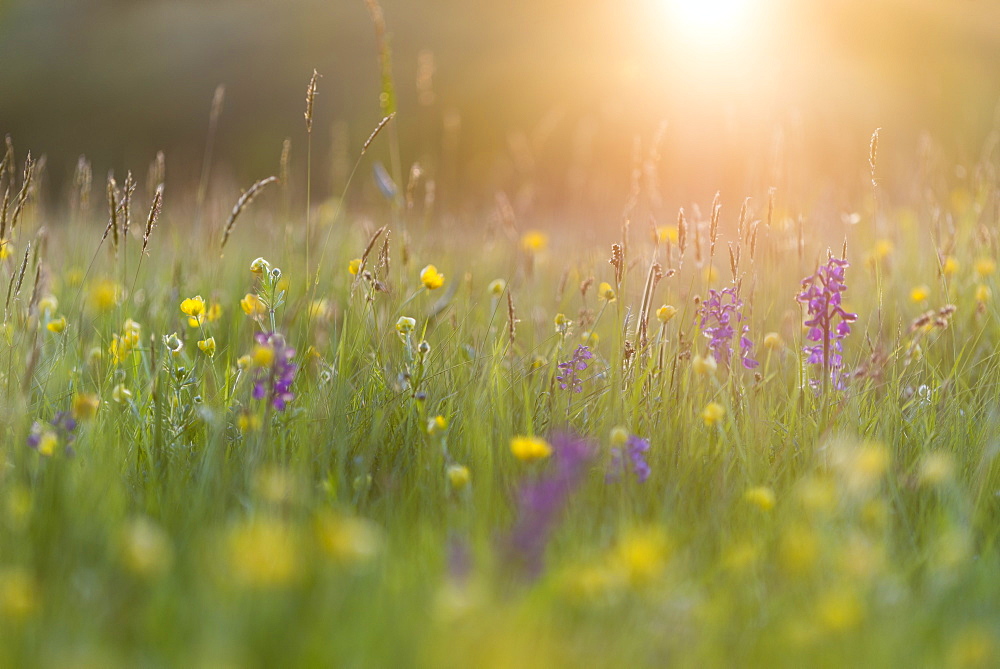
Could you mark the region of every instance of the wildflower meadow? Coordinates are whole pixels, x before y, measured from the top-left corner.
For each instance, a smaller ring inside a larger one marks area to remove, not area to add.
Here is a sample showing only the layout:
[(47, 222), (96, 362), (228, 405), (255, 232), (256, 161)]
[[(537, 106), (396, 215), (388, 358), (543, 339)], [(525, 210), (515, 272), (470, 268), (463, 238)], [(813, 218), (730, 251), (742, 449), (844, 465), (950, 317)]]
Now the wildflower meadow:
[[(1000, 252), (1000, 187), (994, 143), (962, 167), (888, 172), (880, 160), (892, 130), (871, 128), (855, 140), (864, 159), (844, 175), (838, 196), (748, 170), (745, 190), (663, 196), (662, 134), (639, 127), (617, 215), (601, 223), (533, 213), (503, 192), (486, 192), (480, 207), (451, 214), (435, 206), (434, 163), (407, 155), (398, 133), (409, 109), (397, 102), (390, 49), (379, 41), (380, 113), (362, 128), (339, 190), (312, 181), (324, 149), (313, 145), (313, 119), (337, 86), (335, 78), (304, 72), (305, 102), (292, 123), (307, 141), (293, 163), (287, 145), (268, 170), (239, 185), (196, 169), (188, 187), (168, 188), (169, 152), (107, 174), (82, 155), (61, 190), (49, 187), (48, 161), (12, 133), (0, 149), (0, 297), (0, 667), (92, 667), (661, 667), (802, 666), (991, 667), (1000, 665), (1000, 379), (997, 257)], [(208, 146), (226, 122), (213, 104)], [(379, 40), (388, 18), (368, 0)], [(227, 162), (208, 148), (205, 165)]]

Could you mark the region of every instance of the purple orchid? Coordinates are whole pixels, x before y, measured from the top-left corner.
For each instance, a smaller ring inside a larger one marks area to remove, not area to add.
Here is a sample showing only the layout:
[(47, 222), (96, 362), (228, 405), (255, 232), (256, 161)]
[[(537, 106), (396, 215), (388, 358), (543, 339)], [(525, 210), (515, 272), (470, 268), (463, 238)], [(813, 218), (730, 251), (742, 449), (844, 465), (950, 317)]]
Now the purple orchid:
[(709, 289), (709, 298), (703, 301), (698, 311), (700, 329), (705, 336), (710, 339), (709, 348), (716, 361), (729, 365), (733, 354), (732, 340), (736, 335), (739, 327), (739, 341), (741, 362), (746, 369), (755, 369), (759, 364), (752, 356), (753, 342), (748, 338), (749, 325), (744, 323), (743, 302), (739, 296), (737, 286), (732, 286), (721, 290)]
[(556, 378), (561, 389), (571, 388), (573, 392), (578, 393), (582, 392), (582, 380), (577, 373), (588, 369), (588, 365), (587, 360), (591, 360), (594, 357), (587, 346), (581, 345), (574, 352), (570, 360), (558, 364), (559, 372)]
[(618, 479), (625, 468), (625, 456), (627, 456), (628, 465), (639, 483), (643, 483), (650, 477), (651, 469), (646, 459), (646, 454), (650, 448), (649, 441), (634, 435), (630, 435), (625, 444), (624, 451), (620, 448), (612, 448), (612, 453), (611, 467), (606, 478), (607, 481), (613, 481)]
[(802, 289), (796, 298), (799, 303), (806, 304), (809, 317), (804, 323), (809, 328), (806, 338), (816, 344), (804, 346), (808, 364), (822, 365), (824, 378), (829, 378), (837, 389), (843, 389), (845, 382), (843, 371), (842, 341), (851, 331), (850, 324), (857, 320), (857, 314), (845, 311), (842, 306), (842, 294), (846, 290), (845, 271), (849, 264), (846, 259), (839, 259), (830, 255), (826, 264), (819, 266), (814, 274), (802, 280)]
[(278, 333), (262, 333), (254, 335), (259, 346), (269, 348), (273, 354), (271, 364), (260, 368), (255, 375), (252, 397), (258, 400), (268, 399), (276, 410), (283, 411), (291, 400), (295, 397), (290, 389), (295, 377), (297, 365), (292, 362), (296, 350), (287, 345), (282, 335)]
[(588, 441), (572, 433), (560, 433), (551, 438), (552, 456), (548, 466), (540, 475), (525, 482), (519, 491), (517, 518), (514, 526), (506, 539), (505, 548), (511, 563), (519, 567), (530, 577), (537, 577), (541, 572), (545, 548), (571, 496), (581, 483), (586, 472), (587, 465), (593, 456), (594, 449)]

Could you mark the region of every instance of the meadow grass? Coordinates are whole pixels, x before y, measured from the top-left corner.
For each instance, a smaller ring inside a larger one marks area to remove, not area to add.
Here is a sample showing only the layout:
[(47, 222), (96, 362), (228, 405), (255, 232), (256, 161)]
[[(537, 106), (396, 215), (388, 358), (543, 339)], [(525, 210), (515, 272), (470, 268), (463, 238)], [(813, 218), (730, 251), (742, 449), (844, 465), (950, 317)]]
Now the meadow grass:
[[(858, 201), (862, 221), (833, 232), (809, 228), (768, 191), (726, 217), (723, 200), (681, 214), (675, 227), (623, 226), (612, 247), (588, 245), (572, 229), (524, 230), (503, 206), (489, 230), (455, 229), (402, 205), (398, 191), (368, 212), (307, 212), (304, 225), (268, 195), (264, 178), (240, 195), (227, 221), (223, 202), (204, 201), (204, 179), (193, 202), (163, 194), (161, 155), (146, 184), (109, 182), (103, 213), (82, 160), (68, 209), (34, 197), (32, 164), (9, 151), (0, 172), (4, 200), (0, 282), (7, 295), (0, 350), (0, 665), (361, 666), (994, 666), (998, 661), (998, 395), (995, 182), (939, 194), (936, 205)], [(843, 312), (812, 333), (802, 280), (843, 258)], [(826, 351), (811, 362), (802, 348), (819, 345)]]

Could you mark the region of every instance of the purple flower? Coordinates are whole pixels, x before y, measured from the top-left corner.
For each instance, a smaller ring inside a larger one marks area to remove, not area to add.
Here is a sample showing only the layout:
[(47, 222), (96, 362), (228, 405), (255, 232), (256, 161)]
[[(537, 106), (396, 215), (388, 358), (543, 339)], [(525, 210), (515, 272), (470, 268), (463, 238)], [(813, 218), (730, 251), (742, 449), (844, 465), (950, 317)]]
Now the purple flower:
[(573, 392), (577, 393), (582, 392), (582, 381), (577, 373), (588, 369), (588, 365), (586, 361), (592, 359), (593, 355), (587, 346), (581, 345), (574, 352), (572, 357), (568, 361), (558, 364), (559, 373), (556, 377), (561, 389), (571, 388)]
[(819, 266), (814, 274), (802, 280), (802, 289), (796, 298), (801, 304), (806, 304), (809, 317), (803, 324), (809, 328), (806, 338), (815, 344), (804, 346), (808, 364), (822, 365), (824, 378), (830, 378), (836, 389), (843, 389), (845, 382), (843, 371), (842, 341), (851, 331), (850, 323), (857, 321), (857, 314), (846, 312), (842, 307), (842, 293), (846, 290), (845, 271), (849, 264), (845, 259), (839, 259), (830, 255), (826, 264)]
[(258, 346), (267, 348), (273, 353), (270, 364), (259, 368), (253, 379), (252, 398), (259, 400), (268, 399), (276, 410), (283, 411), (294, 396), (290, 389), (295, 377), (297, 366), (291, 361), (295, 354), (295, 350), (287, 345), (282, 335), (278, 333), (257, 333), (255, 336)]
[(72, 444), (76, 438), (75, 431), (78, 424), (69, 411), (61, 411), (56, 413), (49, 422), (53, 429), (49, 430), (45, 428), (38, 421), (34, 422), (27, 438), (27, 444), (30, 448), (38, 450), (42, 443), (43, 434), (47, 433), (54, 434), (60, 444), (63, 444), (66, 455), (71, 456), (75, 453)]
[(748, 338), (749, 325), (744, 323), (743, 302), (739, 297), (737, 285), (718, 291), (710, 288), (708, 299), (703, 301), (698, 311), (700, 328), (703, 334), (710, 339), (709, 348), (714, 358), (729, 366), (733, 353), (733, 340), (739, 327), (739, 341), (741, 362), (746, 369), (755, 369), (759, 364), (752, 356), (753, 342)]
[(630, 435), (626, 441), (624, 451), (620, 448), (612, 448), (612, 455), (611, 468), (605, 480), (610, 481), (618, 480), (625, 466), (625, 455), (628, 459), (628, 466), (635, 476), (639, 483), (644, 483), (650, 476), (651, 470), (646, 460), (645, 454), (649, 451), (650, 445), (648, 441), (635, 435)]
[(588, 463), (593, 456), (594, 450), (588, 441), (571, 433), (555, 434), (551, 441), (553, 452), (547, 468), (537, 476), (524, 482), (519, 492), (517, 519), (505, 542), (505, 550), (510, 563), (518, 567), (530, 577), (537, 577), (541, 572), (545, 548), (573, 492), (578, 488), (584, 477)]

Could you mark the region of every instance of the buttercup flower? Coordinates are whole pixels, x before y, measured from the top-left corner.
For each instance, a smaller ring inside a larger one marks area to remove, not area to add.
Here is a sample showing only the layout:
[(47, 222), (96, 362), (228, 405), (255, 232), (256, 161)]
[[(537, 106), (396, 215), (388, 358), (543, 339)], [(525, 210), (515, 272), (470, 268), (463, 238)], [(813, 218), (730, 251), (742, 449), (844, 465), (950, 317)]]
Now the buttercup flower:
[(191, 327), (196, 327), (200, 325), (204, 319), (206, 311), (206, 304), (203, 298), (199, 295), (186, 299), (181, 302), (180, 308), (182, 312), (189, 316), (188, 322)]
[(263, 301), (255, 294), (251, 293), (247, 293), (240, 301), (241, 309), (249, 316), (256, 319), (264, 316), (267, 312), (267, 308)]
[(467, 466), (455, 464), (448, 467), (447, 474), (451, 486), (456, 490), (462, 490), (467, 486), (471, 479), (470, 471)]
[(214, 337), (210, 337), (206, 339), (198, 341), (197, 345), (200, 350), (210, 357), (214, 357), (216, 350), (216, 343)]
[(691, 361), (691, 367), (693, 372), (700, 376), (711, 376), (715, 374), (718, 366), (714, 357), (710, 355), (702, 357), (702, 356), (695, 354)]
[(63, 316), (58, 317), (60, 318), (49, 321), (46, 325), (46, 328), (51, 332), (58, 334), (63, 332), (67, 325), (67, 319)]
[(778, 332), (768, 332), (763, 339), (763, 345), (766, 349), (774, 351), (782, 349), (784, 346), (784, 342)]
[(671, 305), (663, 305), (656, 311), (657, 319), (662, 323), (667, 323), (675, 316), (678, 311), (677, 308)]
[(616, 300), (616, 293), (613, 287), (608, 282), (603, 282), (599, 284), (597, 292), (600, 299), (610, 302)]
[(774, 490), (767, 486), (756, 486), (745, 491), (744, 498), (747, 502), (763, 511), (770, 511), (775, 506), (776, 500)]
[(96, 395), (84, 393), (77, 393), (74, 397), (72, 404), (72, 418), (83, 421), (91, 419), (96, 415), (100, 403), (99, 399)]
[(434, 290), (443, 286), (445, 278), (443, 274), (439, 273), (434, 265), (427, 265), (420, 273), (420, 279), (423, 285), (429, 290)]
[(726, 411), (724, 406), (715, 402), (707, 404), (701, 413), (701, 416), (704, 421), (706, 426), (712, 427), (721, 422), (725, 415)]
[(550, 444), (543, 439), (538, 437), (518, 436), (511, 440), (510, 448), (515, 457), (522, 461), (527, 462), (543, 459), (549, 457), (552, 452), (552, 448)]
[(543, 232), (535, 230), (527, 231), (522, 237), (521, 244), (523, 249), (529, 252), (534, 253), (542, 251), (546, 248), (548, 241), (548, 236)]
[(250, 264), (250, 271), (259, 277), (270, 272), (271, 268), (270, 264), (263, 257), (258, 257)]
[(918, 303), (925, 301), (930, 296), (930, 289), (925, 285), (921, 285), (913, 288), (910, 293), (911, 302)]

